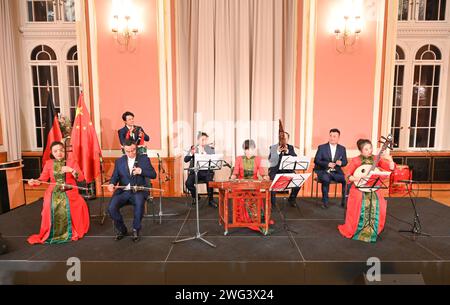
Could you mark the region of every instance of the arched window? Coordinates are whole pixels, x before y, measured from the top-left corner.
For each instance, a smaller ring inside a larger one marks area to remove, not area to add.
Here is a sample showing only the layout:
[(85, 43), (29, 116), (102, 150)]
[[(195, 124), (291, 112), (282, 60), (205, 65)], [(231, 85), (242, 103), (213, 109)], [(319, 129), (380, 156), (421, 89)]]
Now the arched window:
[(31, 60), (57, 60), (57, 57), (53, 49), (48, 46), (44, 45), (40, 45), (40, 46), (35, 47), (31, 53)]
[(413, 87), (411, 108), (410, 131), (409, 146), (412, 148), (429, 148), (435, 146), (436, 124), (439, 99), (441, 71), (441, 61), (442, 57), (440, 49), (433, 45), (429, 44), (422, 47), (418, 50), (415, 57), (413, 83)]
[(67, 54), (67, 60), (71, 61), (75, 61), (78, 60), (77, 46), (72, 46), (74, 47), (71, 47)]
[(405, 60), (405, 53), (401, 47), (397, 45), (396, 48), (396, 58), (394, 58), (398, 61), (399, 60)]
[(75, 115), (78, 100), (80, 93), (80, 84), (78, 66), (78, 59), (77, 46), (73, 46), (67, 53), (67, 64), (68, 80), (69, 100), (70, 116), (71, 122), (73, 122)]
[(416, 60), (441, 60), (442, 58), (441, 51), (436, 46), (429, 44), (428, 45), (422, 46), (418, 51), (416, 54)]
[(37, 147), (42, 148), (44, 143), (43, 142), (44, 137), (43, 133), (45, 128), (44, 124), (47, 120), (46, 113), (47, 104), (49, 99), (53, 100), (57, 112), (60, 113), (59, 87), (58, 72), (56, 52), (50, 47), (46, 45), (38, 45), (31, 51), (31, 68), (32, 78), (33, 96), (35, 120), (35, 130)]
[(396, 59), (394, 77), (393, 100), (392, 106), (391, 129), (391, 134), (393, 135), (394, 147), (399, 147), (400, 139), (402, 106), (404, 105), (403, 101), (404, 95), (404, 83), (405, 65), (403, 61), (405, 60), (405, 53), (400, 46), (396, 46)]

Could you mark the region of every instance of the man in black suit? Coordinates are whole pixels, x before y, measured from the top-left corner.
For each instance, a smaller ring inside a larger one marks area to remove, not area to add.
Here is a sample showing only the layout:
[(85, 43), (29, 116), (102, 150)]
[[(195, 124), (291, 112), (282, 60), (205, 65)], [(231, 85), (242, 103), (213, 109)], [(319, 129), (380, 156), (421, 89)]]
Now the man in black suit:
[(340, 132), (338, 129), (331, 129), (329, 133), (329, 142), (319, 146), (314, 160), (315, 166), (314, 171), (317, 173), (318, 179), (322, 186), (322, 208), (327, 209), (329, 200), (329, 187), (331, 180), (341, 184), (342, 184), (342, 197), (341, 206), (345, 207), (346, 187), (346, 180), (342, 168), (348, 164), (345, 147), (339, 144)]
[[(189, 162), (189, 167), (192, 168), (195, 166), (195, 154), (215, 154), (215, 148), (207, 144), (208, 140), (208, 135), (203, 132), (199, 132), (197, 136), (197, 145), (191, 147), (190, 151), (184, 158), (185, 163)], [(194, 205), (196, 197), (195, 174), (194, 170), (189, 172), (187, 179), (185, 183), (186, 187), (191, 194), (192, 198), (192, 205)], [(199, 170), (198, 173), (198, 182), (206, 182), (213, 181), (214, 177), (214, 172), (206, 170)], [(208, 200), (208, 205), (217, 209), (217, 205), (214, 201), (213, 196), (213, 188), (210, 188), (207, 184)]]
[[(282, 148), (279, 144), (275, 144), (270, 147), (270, 151), (268, 159), (269, 159), (269, 169), (268, 174), (272, 182), (277, 174), (295, 173), (295, 170), (281, 170), (279, 169), (283, 156), (297, 156), (297, 155), (293, 146), (287, 143), (289, 139), (289, 133), (285, 132), (286, 144), (286, 147)], [(291, 206), (296, 207), (296, 198), (301, 188), (295, 187), (297, 188), (292, 188), (288, 201)], [(271, 202), (274, 206), (276, 202), (276, 192), (271, 192)]]
[[(132, 234), (132, 241), (139, 241), (139, 232), (141, 228), (141, 221), (143, 216), (145, 201), (150, 193), (146, 190), (136, 191), (132, 190), (134, 186), (140, 186), (149, 187), (148, 179), (156, 179), (156, 173), (150, 162), (150, 159), (144, 154), (137, 154), (137, 150), (136, 145), (131, 140), (127, 140), (124, 144), (125, 155), (116, 160), (113, 174), (111, 178), (108, 190), (115, 193), (111, 199), (108, 210), (111, 217), (113, 219), (115, 228), (117, 233), (116, 240), (120, 240), (127, 235), (127, 229), (124, 223), (120, 210), (124, 206), (129, 202), (134, 206), (134, 216)], [(117, 185), (124, 187), (115, 189)]]

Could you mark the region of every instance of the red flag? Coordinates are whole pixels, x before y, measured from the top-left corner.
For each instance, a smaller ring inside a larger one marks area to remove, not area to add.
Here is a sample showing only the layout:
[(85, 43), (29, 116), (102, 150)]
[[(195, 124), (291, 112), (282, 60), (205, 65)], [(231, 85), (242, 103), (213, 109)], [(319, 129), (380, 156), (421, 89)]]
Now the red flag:
[(70, 154), (70, 158), (78, 163), (85, 177), (87, 183), (91, 183), (100, 173), (100, 165), (101, 151), (93, 123), (91, 122), (89, 113), (85, 104), (83, 93), (81, 93), (79, 97), (78, 104), (71, 134), (71, 139), (72, 153)]
[(51, 144), (55, 141), (62, 141), (62, 133), (60, 127), (52, 98), (52, 94), (48, 88), (47, 107), (47, 116), (45, 124), (44, 137), (44, 149), (42, 159), (42, 168), (45, 164), (50, 158), (50, 152), (51, 154), (50, 148)]

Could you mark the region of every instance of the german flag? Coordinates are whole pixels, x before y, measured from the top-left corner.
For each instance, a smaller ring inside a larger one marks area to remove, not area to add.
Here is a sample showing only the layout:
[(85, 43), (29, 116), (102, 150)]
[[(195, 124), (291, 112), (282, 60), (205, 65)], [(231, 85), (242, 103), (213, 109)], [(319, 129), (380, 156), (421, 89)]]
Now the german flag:
[(42, 163), (43, 168), (46, 162), (46, 161), (50, 159), (50, 155), (51, 153), (50, 148), (51, 144), (55, 141), (62, 141), (62, 133), (59, 125), (58, 118), (53, 101), (52, 97), (52, 93), (51, 93), (49, 88), (47, 88), (48, 95), (47, 100), (47, 115), (46, 122), (44, 122), (45, 126), (44, 135), (44, 144), (45, 144), (43, 152)]

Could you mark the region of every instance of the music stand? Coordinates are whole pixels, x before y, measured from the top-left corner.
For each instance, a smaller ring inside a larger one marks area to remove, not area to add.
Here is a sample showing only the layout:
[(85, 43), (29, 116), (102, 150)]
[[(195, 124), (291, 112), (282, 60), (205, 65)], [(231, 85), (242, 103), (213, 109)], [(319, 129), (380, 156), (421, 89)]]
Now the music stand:
[(286, 173), (288, 174), (277, 174), (274, 179), (270, 188), (271, 191), (278, 192), (286, 191), (286, 190), (294, 188), (301, 188), (306, 181), (310, 176), (311, 175), (310, 173), (304, 174)]
[[(306, 174), (301, 174), (290, 173), (286, 174), (277, 174), (274, 179), (269, 190), (275, 192), (280, 192), (285, 191), (289, 189), (296, 188), (301, 188), (311, 174), (310, 173)], [(284, 215), (281, 210), (277, 203), (275, 206), (280, 214), (283, 224), (283, 226), (286, 231), (297, 234), (299, 233), (289, 228)]]
[(214, 248), (216, 248), (216, 245), (208, 241), (203, 237), (207, 232), (200, 233), (199, 214), (198, 189), (198, 173), (200, 170), (213, 171), (219, 170), (222, 168), (223, 160), (223, 155), (219, 154), (210, 154), (212, 155), (204, 154), (195, 154), (194, 157), (195, 162), (195, 166), (189, 169), (189, 170), (194, 172), (195, 176), (196, 198), (196, 228), (197, 230), (195, 235), (191, 237), (179, 240), (172, 241), (173, 244), (197, 239), (205, 243)]
[(305, 156), (299, 156), (301, 157), (295, 156), (283, 156), (280, 165), (279, 169), (282, 170), (301, 170), (306, 171), (309, 167), (310, 162), (310, 158)]
[[(412, 184), (418, 182), (411, 180), (401, 180), (398, 182), (404, 183), (411, 203), (413, 207), (414, 213), (414, 217), (412, 227), (410, 230), (400, 230), (397, 232), (406, 233), (411, 233), (415, 235), (427, 236), (427, 237), (431, 236), (430, 234), (422, 232), (422, 229), (420, 220), (415, 201), (412, 195), (413, 193)], [(417, 192), (416, 194), (415, 198), (416, 196), (417, 198)]]
[(381, 176), (389, 176), (391, 172), (384, 173), (370, 173), (365, 177), (361, 178), (357, 184), (354, 186), (359, 190), (364, 193), (370, 193), (369, 206), (369, 215), (368, 219), (364, 218), (364, 222), (362, 227), (353, 235), (356, 236), (361, 233), (364, 229), (369, 228), (375, 232), (377, 239), (380, 238), (377, 228), (375, 228), (375, 220), (372, 216), (373, 200), (373, 193), (381, 189), (387, 189), (388, 187), (381, 178)]
[[(280, 165), (279, 169), (282, 170), (299, 171), (303, 171), (304, 174), (308, 169), (310, 164), (310, 157), (304, 156), (283, 156)], [(302, 215), (302, 214), (298, 205), (295, 201), (295, 206), (299, 214)]]

